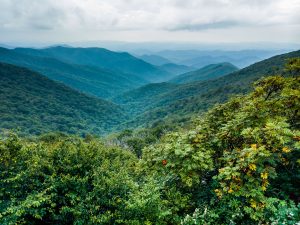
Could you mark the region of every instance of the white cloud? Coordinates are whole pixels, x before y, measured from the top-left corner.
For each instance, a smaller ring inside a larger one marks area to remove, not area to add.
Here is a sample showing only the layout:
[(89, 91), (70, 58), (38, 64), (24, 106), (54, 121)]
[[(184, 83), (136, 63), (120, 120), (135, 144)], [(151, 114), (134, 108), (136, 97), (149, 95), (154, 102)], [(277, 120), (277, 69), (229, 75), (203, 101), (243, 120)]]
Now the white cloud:
[(135, 32), (138, 33), (148, 31), (160, 33), (166, 31), (175, 34), (182, 31), (205, 32), (212, 33), (208, 30), (220, 30), (226, 28), (234, 28), (234, 30), (249, 28), (253, 29), (257, 27), (259, 31), (263, 28), (276, 30), (276, 26), (280, 27), (284, 26), (291, 27), (300, 25), (299, 10), (300, 12), (300, 0), (190, 0), (82, 0), (0, 0), (0, 34), (7, 37), (9, 33), (14, 33), (23, 32), (35, 34), (42, 32), (52, 32), (52, 36), (56, 34), (61, 36), (62, 39), (67, 39), (66, 35), (75, 33), (84, 38), (83, 33), (89, 33), (94, 35), (98, 38), (105, 33)]

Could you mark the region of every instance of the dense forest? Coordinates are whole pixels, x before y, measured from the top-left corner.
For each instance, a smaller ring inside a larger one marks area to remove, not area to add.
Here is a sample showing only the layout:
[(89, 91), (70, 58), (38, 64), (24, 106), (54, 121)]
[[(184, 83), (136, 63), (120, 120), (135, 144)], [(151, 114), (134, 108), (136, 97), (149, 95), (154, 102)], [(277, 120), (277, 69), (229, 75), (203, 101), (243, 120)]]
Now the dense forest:
[(0, 98), (1, 102), (0, 107), (0, 125), (1, 129), (19, 129), (19, 133), (35, 135), (53, 131), (57, 131), (83, 135), (87, 133), (103, 134), (126, 118), (120, 107), (110, 102), (82, 94), (62, 84), (54, 82), (46, 77), (27, 69), (8, 64), (0, 63)]
[[(230, 63), (207, 65), (200, 69), (178, 75), (176, 70), (163, 70), (160, 65), (153, 65), (126, 53), (116, 53), (103, 49), (92, 48), (84, 49), (56, 47), (37, 50), (31, 49), (0, 49), (0, 129), (0, 224), (148, 224), (213, 224), (298, 224), (300, 218), (300, 50), (263, 60), (240, 70)], [(120, 88), (115, 94), (108, 86), (101, 94), (97, 95), (101, 88), (96, 82), (110, 82), (114, 76), (119, 76)], [(51, 74), (52, 63), (64, 65)], [(83, 81), (76, 88), (71, 81)], [(97, 85), (97, 90), (84, 84)], [(114, 70), (108, 69), (116, 64), (120, 65)], [(153, 78), (164, 83), (152, 83)], [(82, 70), (77, 73), (72, 73), (77, 68)], [(85, 73), (90, 68), (91, 74)], [(55, 74), (59, 79), (50, 75)]]

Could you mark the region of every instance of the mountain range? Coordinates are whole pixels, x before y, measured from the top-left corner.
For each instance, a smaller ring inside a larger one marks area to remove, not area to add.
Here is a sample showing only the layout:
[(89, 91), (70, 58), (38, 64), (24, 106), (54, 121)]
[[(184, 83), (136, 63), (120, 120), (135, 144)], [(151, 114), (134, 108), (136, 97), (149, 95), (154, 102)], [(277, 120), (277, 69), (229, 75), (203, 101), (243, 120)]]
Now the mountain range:
[[(19, 49), (11, 50), (0, 48), (0, 61), (24, 67), (40, 73), (53, 80), (61, 82), (79, 91), (96, 96), (105, 98), (122, 93), (123, 92), (147, 83), (147, 81), (135, 75), (118, 72), (93, 66), (86, 66), (75, 64), (71, 64), (54, 58), (48, 57), (39, 52), (43, 50), (25, 49)], [(30, 54), (27, 52), (34, 52), (37, 54)]]
[(238, 68), (230, 63), (220, 63), (216, 64), (211, 64), (203, 67), (203, 68), (190, 72), (185, 73), (175, 77), (168, 82), (177, 83), (187, 83), (191, 82), (204, 80), (208, 80), (220, 77), (236, 71), (238, 70)]
[(81, 92), (103, 98), (109, 98), (151, 82), (158, 82), (168, 80), (176, 75), (169, 72), (135, 57), (127, 53), (114, 52), (100, 48), (75, 48), (58, 46), (43, 49), (21, 48), (12, 49), (0, 48), (0, 61), (24, 67), (40, 73), (52, 79), (63, 83)]
[(55, 47), (40, 49), (16, 48), (15, 51), (28, 55), (47, 57), (54, 58), (62, 61), (67, 63), (102, 68), (135, 75), (142, 79), (146, 80), (150, 82), (163, 81), (168, 79), (171, 75), (161, 70), (153, 65), (133, 56), (126, 52), (116, 52), (112, 51), (102, 48), (77, 48), (56, 46), (58, 47)]
[(157, 55), (142, 55), (140, 56), (136, 56), (139, 58), (153, 65), (159, 66), (163, 66), (162, 65), (171, 63), (173, 62), (161, 56)]
[(167, 83), (146, 85), (141, 87), (136, 90), (130, 91), (125, 93), (121, 96), (114, 98), (114, 102), (121, 105), (127, 109), (131, 114), (136, 116), (132, 120), (128, 122), (128, 126), (141, 126), (150, 125), (158, 121), (169, 119), (173, 119), (185, 117), (190, 117), (205, 111), (215, 104), (224, 102), (234, 95), (244, 94), (250, 91), (252, 83), (265, 76), (268, 76), (284, 72), (284, 66), (290, 58), (300, 57), (300, 50), (272, 57), (249, 66), (245, 68), (214, 79), (181, 84), (171, 84)]
[[(1, 105), (0, 112), (1, 116), (0, 128), (6, 129), (19, 128), (25, 133), (36, 134), (51, 131), (58, 131), (83, 134), (90, 133), (101, 135), (126, 128), (144, 127), (162, 121), (171, 120), (175, 123), (194, 116), (207, 110), (215, 104), (224, 102), (233, 95), (248, 93), (251, 89), (251, 84), (264, 76), (272, 75), (283, 71), (283, 66), (289, 58), (300, 57), (300, 50), (272, 57), (239, 70), (237, 67), (228, 62), (208, 65), (196, 70), (178, 75), (165, 72), (161, 67), (167, 64), (159, 66), (150, 64), (125, 53), (112, 52), (104, 49), (88, 48), (53, 47), (44, 49), (28, 49), (23, 48), (11, 49), (0, 48), (0, 60), (1, 64), (0, 73)], [(152, 71), (159, 71), (163, 74), (165, 82), (159, 82), (156, 76), (146, 75)], [(152, 83), (150, 79), (155, 79), (156, 83)], [(121, 65), (114, 66), (114, 62)], [(174, 63), (176, 67), (181, 66)]]
[(243, 68), (257, 62), (275, 55), (283, 53), (287, 51), (281, 50), (241, 50), (237, 51), (215, 50), (165, 50), (154, 53), (158, 56), (162, 57), (174, 63), (188, 66), (198, 68), (211, 64), (215, 64), (219, 63), (226, 62), (230, 63), (240, 68)]

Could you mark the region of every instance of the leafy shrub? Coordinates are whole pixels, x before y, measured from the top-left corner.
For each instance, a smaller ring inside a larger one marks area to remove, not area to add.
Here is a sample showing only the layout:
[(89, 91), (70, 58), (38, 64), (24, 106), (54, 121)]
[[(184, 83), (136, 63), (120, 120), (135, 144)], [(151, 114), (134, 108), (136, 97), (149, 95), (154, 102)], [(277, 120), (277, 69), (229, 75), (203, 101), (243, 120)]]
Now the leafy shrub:
[[(262, 79), (255, 84), (255, 90), (247, 96), (235, 98), (225, 104), (216, 107), (211, 110), (199, 121), (199, 125), (194, 129), (187, 132), (178, 132), (166, 136), (162, 142), (144, 149), (144, 162), (149, 170), (158, 171), (161, 176), (170, 175), (174, 177), (174, 185), (181, 193), (190, 194), (191, 208), (198, 209), (194, 217), (186, 216), (184, 220), (189, 224), (198, 219), (200, 224), (208, 223), (204, 218), (213, 217), (213, 224), (251, 224), (260, 222), (269, 223), (276, 221), (289, 221), (289, 210), (294, 215), (290, 220), (295, 222), (298, 218), (298, 208), (289, 203), (289, 198), (298, 203), (300, 198), (299, 185), (300, 168), (299, 164), (300, 150), (299, 114), (300, 102), (300, 79), (294, 73), (293, 77), (287, 77), (275, 76)], [(207, 199), (196, 200), (206, 192)], [(188, 214), (192, 214), (193, 210)]]

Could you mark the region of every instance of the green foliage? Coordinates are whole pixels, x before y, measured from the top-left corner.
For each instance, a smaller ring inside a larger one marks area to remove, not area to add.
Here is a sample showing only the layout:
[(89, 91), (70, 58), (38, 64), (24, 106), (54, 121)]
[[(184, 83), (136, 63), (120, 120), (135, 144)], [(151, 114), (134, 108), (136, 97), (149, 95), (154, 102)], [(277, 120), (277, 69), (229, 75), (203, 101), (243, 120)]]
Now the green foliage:
[(291, 74), (296, 76), (299, 75), (300, 71), (300, 58), (291, 58), (288, 62), (286, 66), (286, 71)]
[(142, 155), (142, 149), (145, 147), (155, 143), (159, 141), (161, 137), (171, 131), (178, 130), (179, 128), (173, 124), (165, 122), (165, 123), (154, 124), (151, 126), (152, 127), (133, 130), (126, 129), (121, 132), (110, 135), (109, 136), (105, 138), (107, 144), (109, 145), (113, 145), (121, 147), (127, 149), (129, 149), (134, 153), (140, 158)]
[(110, 224), (120, 218), (127, 199), (127, 194), (135, 185), (133, 177), (136, 160), (134, 156), (128, 152), (113, 148), (104, 147), (102, 143), (96, 140), (86, 142), (83, 140), (76, 138), (63, 137), (58, 140), (50, 142), (39, 141), (31, 142), (21, 140), (14, 136), (10, 136), (1, 142), (1, 198), (0, 205), (1, 211), (0, 218), (1, 224), (17, 224), (30, 222), (30, 224), (38, 224), (42, 221), (47, 223), (64, 224), (91, 224), (95, 223)]
[[(143, 155), (145, 163), (150, 170), (158, 171), (162, 175), (171, 174), (174, 178), (178, 178), (174, 184), (178, 190), (183, 193), (189, 192), (194, 200), (206, 187), (214, 194), (209, 199), (194, 202), (194, 207), (201, 209), (195, 217), (203, 223), (207, 209), (212, 217), (216, 219), (209, 223), (214, 224), (251, 224), (255, 221), (268, 222), (277, 215), (281, 215), (284, 219), (279, 217), (273, 221), (289, 220), (287, 215), (289, 211), (294, 212), (290, 219), (295, 222), (299, 218), (296, 207), (287, 203), (288, 198), (296, 201), (300, 199), (299, 180), (300, 169), (298, 161), (300, 156), (299, 134), (300, 82), (299, 76), (287, 78), (276, 76), (261, 80), (256, 83), (255, 89), (250, 95), (233, 99), (227, 103), (216, 107), (207, 113), (205, 117), (199, 120), (197, 128), (188, 132), (174, 133), (166, 136), (161, 143), (146, 148)], [(194, 220), (189, 217), (186, 217), (187, 224)]]
[(298, 207), (293, 203), (295, 202), (287, 202), (281, 201), (278, 206), (278, 208), (275, 214), (274, 213), (270, 213), (270, 222), (273, 224), (284, 224), (293, 225), (299, 223), (300, 217), (300, 205), (298, 205)]
[[(0, 224), (39, 224), (43, 223), (56, 224), (168, 224), (172, 221), (179, 223), (180, 218), (174, 214), (187, 205), (187, 197), (182, 195), (178, 191), (171, 188), (166, 189), (167, 178), (158, 179), (151, 174), (144, 173), (137, 158), (129, 151), (113, 147), (105, 146), (100, 140), (92, 138), (84, 139), (56, 134), (30, 140), (21, 139), (12, 134), (7, 136), (3, 136), (0, 142), (0, 153), (1, 157), (0, 166)], [(163, 200), (166, 195), (170, 200)]]
[(165, 169), (172, 173), (175, 176), (179, 176), (181, 180), (185, 185), (190, 186), (201, 183), (199, 179), (203, 173), (213, 169), (212, 150), (205, 145), (204, 142), (202, 146), (198, 141), (199, 136), (195, 131), (191, 131), (183, 134), (175, 133), (171, 134), (165, 137), (167, 139), (167, 143), (163, 143), (151, 146), (144, 151), (145, 162), (151, 167), (156, 167), (156, 170)]

